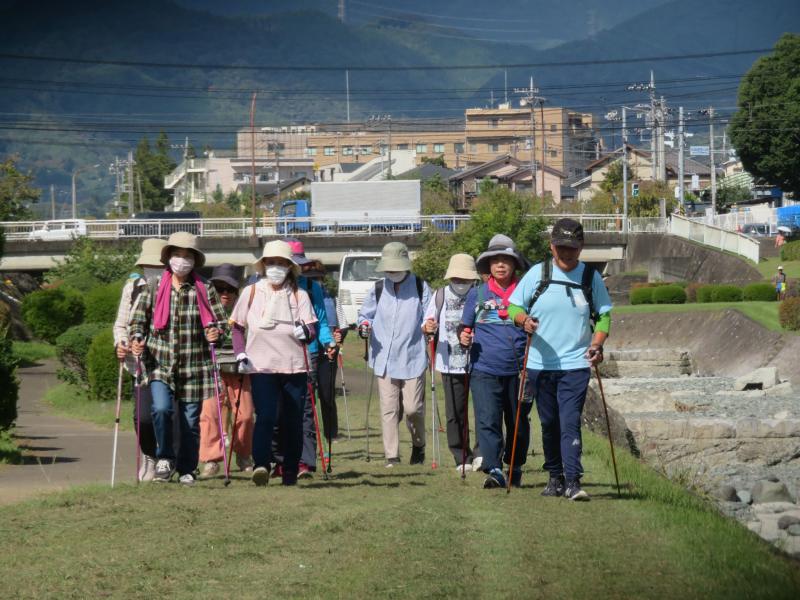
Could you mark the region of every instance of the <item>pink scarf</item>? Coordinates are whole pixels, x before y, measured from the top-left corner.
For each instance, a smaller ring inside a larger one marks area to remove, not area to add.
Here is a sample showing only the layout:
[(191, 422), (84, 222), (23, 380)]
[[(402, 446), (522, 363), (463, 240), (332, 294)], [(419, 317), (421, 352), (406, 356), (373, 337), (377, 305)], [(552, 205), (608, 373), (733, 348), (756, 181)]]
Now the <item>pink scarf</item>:
[[(154, 326), (156, 330), (164, 330), (169, 322), (171, 279), (172, 274), (168, 267), (161, 276), (157, 293), (154, 318)], [(196, 291), (198, 302), (198, 307), (202, 326), (205, 328), (212, 324), (215, 320), (210, 305), (207, 288), (200, 277), (192, 270), (192, 275)]]
[(497, 282), (493, 276), (490, 276), (487, 282), (489, 291), (500, 297), (502, 303), (503, 309), (498, 309), (497, 313), (500, 318), (504, 320), (508, 318), (508, 309), (510, 297), (514, 291), (518, 282), (514, 277), (508, 287), (504, 290)]

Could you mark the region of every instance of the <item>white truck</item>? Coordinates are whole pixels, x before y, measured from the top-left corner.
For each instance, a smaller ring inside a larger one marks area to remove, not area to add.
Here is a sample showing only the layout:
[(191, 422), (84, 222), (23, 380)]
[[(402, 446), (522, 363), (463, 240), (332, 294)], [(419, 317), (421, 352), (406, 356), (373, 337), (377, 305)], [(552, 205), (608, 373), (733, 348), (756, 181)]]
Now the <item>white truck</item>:
[(347, 323), (340, 326), (356, 324), (357, 316), (365, 297), (374, 286), (376, 281), (381, 280), (384, 274), (376, 272), (376, 268), (381, 256), (381, 252), (348, 252), (343, 258), (340, 265), (338, 295), (338, 304)]
[(311, 184), (311, 198), (282, 201), (279, 212), (278, 234), (347, 231), (356, 233), (371, 232), (403, 232), (412, 233), (420, 231), (421, 195), (419, 180), (392, 180), (386, 181), (330, 182), (315, 182)]

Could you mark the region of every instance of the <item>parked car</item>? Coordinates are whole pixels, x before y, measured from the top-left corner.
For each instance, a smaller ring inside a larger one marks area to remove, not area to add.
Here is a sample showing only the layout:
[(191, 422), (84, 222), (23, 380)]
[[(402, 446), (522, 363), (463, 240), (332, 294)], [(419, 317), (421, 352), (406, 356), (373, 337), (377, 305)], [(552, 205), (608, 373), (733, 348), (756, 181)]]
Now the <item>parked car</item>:
[(742, 226), (742, 233), (749, 236), (756, 237), (761, 237), (770, 235), (770, 228), (768, 223), (750, 223)]
[(55, 220), (44, 222), (41, 228), (35, 229), (29, 233), (29, 239), (40, 241), (68, 240), (87, 235), (87, 230), (86, 221), (81, 219), (74, 220), (71, 219), (67, 220)]

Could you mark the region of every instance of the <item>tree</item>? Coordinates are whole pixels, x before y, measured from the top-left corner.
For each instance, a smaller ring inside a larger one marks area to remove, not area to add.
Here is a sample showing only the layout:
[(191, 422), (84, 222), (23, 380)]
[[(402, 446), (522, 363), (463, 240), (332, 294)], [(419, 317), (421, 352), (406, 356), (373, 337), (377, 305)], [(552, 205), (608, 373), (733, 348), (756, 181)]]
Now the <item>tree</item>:
[(135, 261), (139, 253), (139, 244), (132, 242), (111, 247), (101, 245), (90, 238), (82, 237), (75, 240), (64, 260), (45, 273), (45, 279), (49, 282), (63, 281), (66, 285), (83, 292), (88, 291), (97, 285), (109, 283), (123, 279), (133, 270)]
[(434, 214), (452, 214), (455, 201), (454, 197), (447, 184), (437, 172), (430, 178), (422, 183), (422, 213), (427, 215)]
[(717, 195), (716, 199), (718, 208), (728, 208), (735, 204), (751, 200), (753, 196), (752, 192), (749, 187), (741, 185), (720, 185), (717, 191)]
[[(660, 217), (660, 199), (664, 198), (666, 202), (666, 211), (669, 215), (675, 207), (676, 201), (672, 192), (667, 184), (663, 182), (644, 181), (639, 183), (639, 193), (638, 197), (633, 197), (630, 188), (628, 195), (628, 217)], [(613, 191), (598, 190), (587, 203), (586, 208), (588, 213), (605, 214), (623, 213), (623, 195), (621, 186)]]
[(732, 118), (730, 128), (732, 142), (746, 170), (752, 174), (796, 195), (800, 195), (800, 93), (800, 34), (785, 34), (778, 42), (773, 53), (757, 60), (741, 81), (738, 96), (738, 110)]
[(30, 172), (24, 173), (17, 169), (17, 157), (11, 156), (0, 164), (0, 221), (6, 221), (29, 220), (33, 217), (28, 205), (37, 202), (41, 194), (41, 190), (31, 185), (34, 178)]
[(149, 210), (160, 211), (171, 201), (171, 195), (164, 187), (164, 179), (177, 165), (169, 155), (169, 141), (165, 133), (161, 132), (155, 143), (155, 152), (151, 149), (149, 141), (146, 137), (139, 142), (135, 154), (136, 170), (141, 179), (141, 186), (145, 209)]
[[(611, 163), (600, 186), (602, 190), (609, 193), (619, 191), (621, 192), (623, 183), (623, 164), (621, 159)], [(628, 170), (627, 177), (629, 183), (637, 178), (635, 170), (631, 165), (628, 165)]]
[(443, 168), (447, 168), (445, 160), (444, 155), (440, 155), (436, 157), (421, 157), (421, 164), (430, 164), (439, 166)]
[(414, 272), (434, 286), (442, 284), (448, 261), (453, 254), (463, 252), (475, 257), (485, 251), (492, 236), (498, 233), (506, 234), (514, 240), (519, 251), (531, 261), (539, 261), (546, 255), (548, 246), (547, 238), (543, 234), (546, 228), (546, 224), (543, 219), (530, 216), (534, 212), (533, 199), (530, 195), (511, 192), (507, 188), (485, 183), (481, 189), (481, 193), (474, 203), (474, 210), (469, 221), (464, 224), (454, 233), (426, 232), (423, 236), (423, 248), (414, 260)]

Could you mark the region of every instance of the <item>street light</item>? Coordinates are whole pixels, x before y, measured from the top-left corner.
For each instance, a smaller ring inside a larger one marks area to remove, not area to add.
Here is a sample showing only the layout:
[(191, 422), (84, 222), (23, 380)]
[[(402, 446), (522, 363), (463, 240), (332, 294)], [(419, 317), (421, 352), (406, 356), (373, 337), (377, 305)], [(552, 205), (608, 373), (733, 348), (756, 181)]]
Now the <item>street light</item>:
[(100, 167), (99, 163), (94, 165), (81, 167), (73, 171), (72, 178), (72, 184), (71, 188), (72, 196), (72, 218), (73, 220), (77, 219), (77, 213), (76, 190), (76, 178), (79, 173), (91, 169)]

